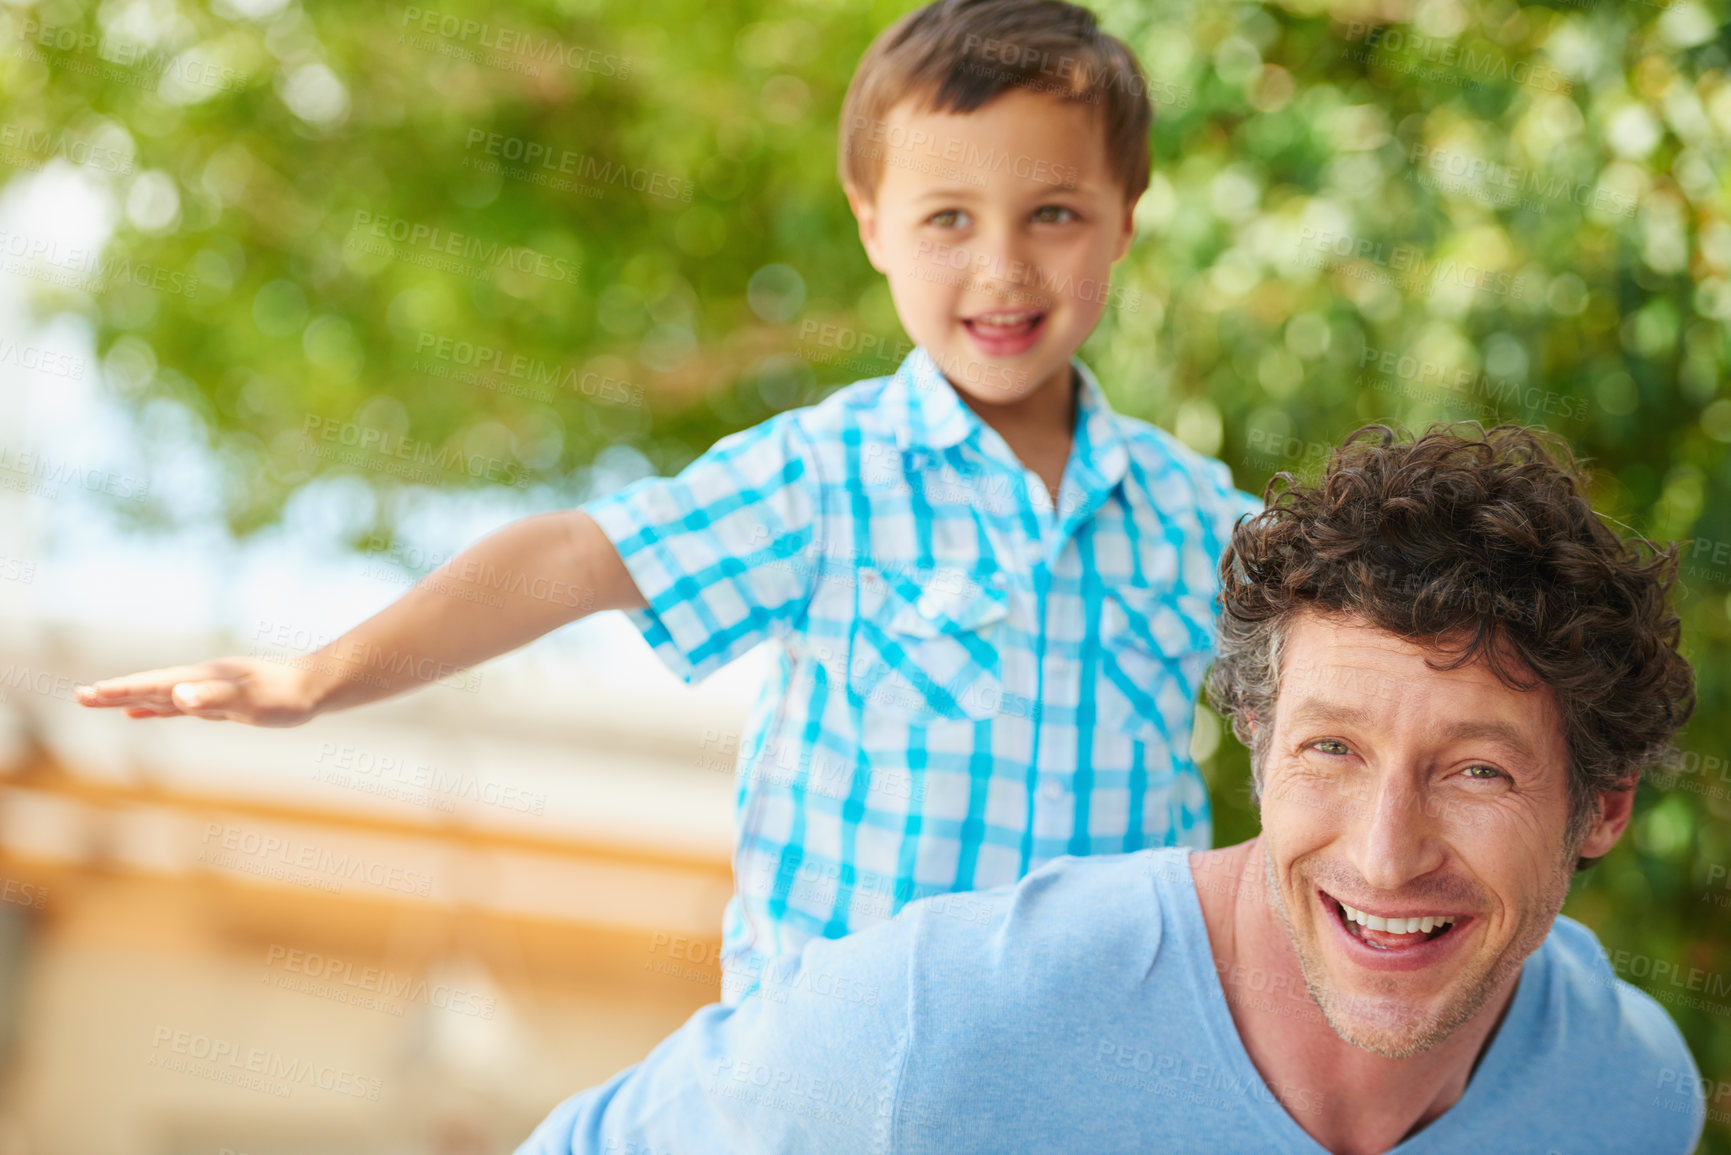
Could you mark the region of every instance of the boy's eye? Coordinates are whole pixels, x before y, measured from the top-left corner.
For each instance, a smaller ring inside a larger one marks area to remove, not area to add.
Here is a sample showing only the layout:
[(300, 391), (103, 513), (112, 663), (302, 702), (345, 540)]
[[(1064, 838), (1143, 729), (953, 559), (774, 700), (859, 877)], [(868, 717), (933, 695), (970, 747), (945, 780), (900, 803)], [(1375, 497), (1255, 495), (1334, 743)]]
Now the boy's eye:
[(951, 228), (960, 227), (965, 221), (967, 215), (963, 210), (942, 210), (929, 217), (927, 223), (935, 225), (941, 228)]
[(1034, 215), (1035, 219), (1041, 223), (1064, 223), (1070, 220), (1078, 219), (1078, 215), (1071, 209), (1065, 206), (1053, 205), (1046, 205), (1036, 209)]

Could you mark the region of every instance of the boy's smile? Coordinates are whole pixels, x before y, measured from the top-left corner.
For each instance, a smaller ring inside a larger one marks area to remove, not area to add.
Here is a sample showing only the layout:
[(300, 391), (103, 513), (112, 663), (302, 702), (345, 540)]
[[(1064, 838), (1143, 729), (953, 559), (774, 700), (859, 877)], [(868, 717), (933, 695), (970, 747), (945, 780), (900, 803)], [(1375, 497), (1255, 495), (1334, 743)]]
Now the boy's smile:
[(990, 309), (972, 317), (964, 317), (960, 321), (984, 356), (1012, 357), (1028, 351), (1036, 343), (1047, 315), (1045, 309)]
[(897, 312), (910, 337), (930, 352), (949, 381), (989, 423), (1069, 428), (1069, 360), (1097, 323), (1106, 303), (1111, 264), (1125, 253), (1133, 235), (1132, 208), (1109, 166), (1098, 107), (1016, 88), (967, 113), (933, 113), (906, 99), (861, 133), (862, 146), (882, 151), (880, 180), (872, 201), (853, 188), (848, 193), (872, 265), (888, 277)]

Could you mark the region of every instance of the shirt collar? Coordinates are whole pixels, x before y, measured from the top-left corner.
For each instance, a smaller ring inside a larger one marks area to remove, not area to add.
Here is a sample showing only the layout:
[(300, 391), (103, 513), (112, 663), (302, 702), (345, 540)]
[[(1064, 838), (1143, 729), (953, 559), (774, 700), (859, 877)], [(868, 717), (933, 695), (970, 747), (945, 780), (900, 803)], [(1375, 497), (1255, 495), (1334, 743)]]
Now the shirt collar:
[[(907, 355), (891, 383), (907, 416), (894, 424), (898, 447), (905, 452), (924, 449), (940, 452), (976, 436), (986, 427), (945, 378), (928, 351), (917, 346)], [(1111, 490), (1125, 475), (1129, 458), (1126, 443), (1113, 412), (1092, 372), (1075, 356), (1070, 361), (1080, 380), (1075, 435), (1066, 476), (1074, 480), (1088, 494)]]
[(904, 451), (923, 449), (942, 451), (960, 443), (974, 435), (983, 424), (959, 397), (940, 371), (928, 351), (916, 346), (904, 360), (893, 380), (907, 417), (894, 423), (898, 447)]
[(1115, 487), (1126, 475), (1129, 455), (1126, 439), (1115, 414), (1091, 371), (1077, 358), (1073, 357), (1071, 363), (1080, 379), (1075, 436), (1070, 462), (1072, 469), (1092, 476), (1075, 478), (1085, 490), (1094, 493), (1103, 493)]

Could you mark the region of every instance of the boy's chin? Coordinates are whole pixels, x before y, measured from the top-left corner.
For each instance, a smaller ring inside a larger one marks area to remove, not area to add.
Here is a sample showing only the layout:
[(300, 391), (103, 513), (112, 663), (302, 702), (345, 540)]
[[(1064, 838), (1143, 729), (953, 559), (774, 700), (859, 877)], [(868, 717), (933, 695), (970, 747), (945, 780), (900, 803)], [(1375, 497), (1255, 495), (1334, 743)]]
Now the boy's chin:
[(1035, 354), (1016, 357), (984, 356), (963, 342), (942, 350), (929, 350), (936, 364), (953, 386), (973, 400), (986, 404), (1011, 404), (1022, 400), (1034, 393), (1068, 362), (1063, 360), (1052, 363), (1053, 359)]

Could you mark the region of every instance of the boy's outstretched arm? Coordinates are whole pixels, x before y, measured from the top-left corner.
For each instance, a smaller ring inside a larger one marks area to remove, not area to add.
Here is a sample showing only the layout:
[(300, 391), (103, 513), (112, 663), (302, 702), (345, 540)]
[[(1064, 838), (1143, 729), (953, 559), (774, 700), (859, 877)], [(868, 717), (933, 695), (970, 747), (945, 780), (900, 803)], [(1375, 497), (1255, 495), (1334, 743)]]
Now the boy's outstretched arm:
[(610, 540), (586, 512), (568, 511), (528, 517), (495, 532), (451, 559), (396, 601), (328, 645), (291, 665), (252, 657), (233, 657), (133, 674), (78, 688), (77, 701), (89, 707), (122, 707), (130, 717), (192, 716), (277, 727), (296, 726), (322, 713), (392, 696), (512, 650), (558, 627), (598, 610), (643, 608), (646, 603)]

